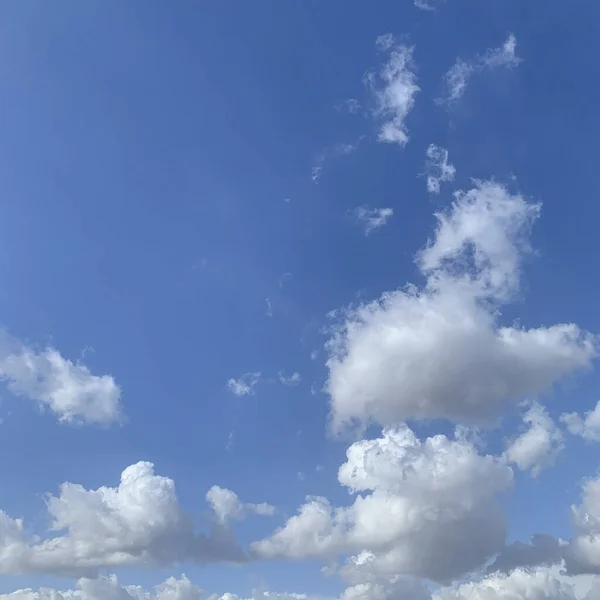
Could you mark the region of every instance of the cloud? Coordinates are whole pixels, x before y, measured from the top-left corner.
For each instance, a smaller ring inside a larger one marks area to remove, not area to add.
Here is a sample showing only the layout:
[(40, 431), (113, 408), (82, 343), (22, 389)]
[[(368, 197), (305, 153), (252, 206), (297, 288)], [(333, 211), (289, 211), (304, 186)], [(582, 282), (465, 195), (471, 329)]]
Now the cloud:
[(343, 112), (347, 112), (351, 114), (357, 114), (363, 109), (360, 103), (357, 99), (350, 98), (337, 102), (335, 105), (336, 110)]
[(492, 69), (500, 67), (512, 68), (520, 64), (521, 60), (516, 54), (516, 37), (511, 33), (501, 47), (487, 50), (484, 54), (475, 58), (474, 60), (467, 62), (459, 58), (446, 74), (444, 78), (444, 82), (446, 89), (446, 96), (438, 101), (441, 102), (451, 103), (456, 101), (464, 95), (469, 80), (472, 75), (487, 69)]
[(583, 417), (576, 413), (568, 413), (561, 415), (560, 420), (564, 423), (571, 434), (580, 436), (584, 439), (591, 442), (600, 442), (600, 402), (598, 402), (593, 410), (586, 412)]
[(468, 63), (458, 58), (455, 63), (445, 75), (445, 84), (448, 90), (446, 98), (441, 100), (449, 103), (457, 101), (465, 93), (468, 81), (477, 68), (473, 63)]
[(211, 506), (217, 517), (221, 523), (225, 523), (229, 520), (243, 520), (250, 514), (265, 516), (272, 516), (275, 512), (275, 507), (264, 502), (259, 504), (245, 503), (241, 502), (237, 494), (228, 489), (217, 486), (213, 486), (206, 494), (206, 500)]
[(430, 144), (426, 152), (427, 157), (425, 167), (425, 172), (427, 176), (427, 189), (430, 194), (440, 194), (441, 182), (448, 182), (454, 179), (456, 171), (455, 167), (448, 160), (448, 150), (434, 144)]
[(226, 529), (215, 525), (208, 535), (195, 533), (193, 523), (180, 507), (173, 480), (166, 477), (155, 475), (152, 463), (140, 462), (127, 467), (122, 473), (118, 487), (102, 487), (89, 491), (79, 484), (63, 483), (58, 496), (49, 495), (45, 500), (51, 521), (50, 531), (64, 533), (49, 538), (27, 537), (21, 520), (12, 518), (0, 510), (0, 573), (7, 574), (38, 572), (65, 575), (94, 573), (101, 568), (120, 566), (166, 566), (182, 561), (203, 562), (244, 560), (244, 555)]
[(525, 543), (520, 541), (516, 541), (503, 548), (494, 561), (487, 569), (488, 573), (501, 572), (508, 573), (517, 568), (527, 568), (556, 565), (562, 562), (565, 547), (567, 543), (550, 535), (539, 533), (533, 536), (530, 543)]
[(363, 206), (356, 208), (353, 212), (353, 214), (356, 219), (363, 227), (366, 236), (374, 231), (386, 225), (389, 220), (393, 215), (393, 209), (389, 208), (371, 208), (367, 206)]
[(3, 332), (0, 332), (0, 380), (5, 381), (10, 392), (18, 396), (25, 396), (35, 401), (44, 408), (48, 408), (64, 423), (98, 424), (105, 425), (120, 421), (122, 417), (121, 390), (111, 375), (96, 376), (92, 374), (87, 366), (79, 362), (75, 363), (63, 357), (58, 350), (51, 347), (38, 351)]
[(279, 288), (282, 289), (286, 283), (287, 282), (292, 280), (293, 275), (289, 272), (284, 272), (279, 279)]
[(563, 561), (568, 574), (600, 574), (600, 476), (583, 480), (581, 504), (571, 506), (571, 520), (574, 536), (567, 542), (545, 534), (537, 534), (530, 543), (516, 542), (504, 548), (489, 569), (507, 571), (523, 567), (531, 568), (540, 565), (557, 565)]
[(319, 180), (322, 174), (323, 169), (326, 162), (332, 159), (348, 155), (357, 150), (362, 140), (362, 137), (353, 143), (340, 143), (325, 149), (317, 157), (315, 163), (311, 171), (311, 178), (314, 183), (318, 183)]
[(82, 578), (77, 581), (77, 589), (62, 591), (46, 588), (42, 588), (36, 591), (29, 589), (22, 589), (9, 594), (0, 594), (0, 600), (203, 600), (206, 595), (202, 589), (195, 585), (183, 574), (179, 579), (171, 577), (162, 583), (156, 586), (152, 592), (147, 591), (139, 586), (120, 586), (115, 575), (93, 579)]
[(416, 263), (426, 281), (422, 288), (413, 285), (383, 294), (379, 299), (337, 312), (327, 346), (329, 375), (326, 388), (330, 396), (332, 430), (337, 433), (349, 428), (363, 429), (371, 422), (387, 427), (408, 419), (445, 418), (460, 424), (487, 424), (504, 410), (523, 398), (541, 393), (560, 378), (590, 366), (597, 353), (596, 338), (573, 323), (528, 329), (518, 326), (499, 326), (501, 304), (509, 302), (518, 292), (521, 262), (528, 251), (528, 231), (540, 212), (539, 206), (491, 181), (476, 181), (473, 190), (457, 193), (449, 210), (436, 214), (438, 225), (433, 238), (417, 255)]
[(503, 45), (499, 48), (493, 49), (488, 49), (484, 55), (480, 58), (480, 62), (487, 68), (506, 67), (513, 67), (518, 65), (523, 60), (516, 56), (516, 37), (511, 32), (507, 38)]
[(286, 386), (291, 387), (299, 385), (301, 381), (301, 377), (298, 372), (294, 372), (291, 376), (287, 377), (281, 372), (279, 374), (279, 380), (281, 384)]
[(230, 378), (227, 383), (227, 387), (234, 395), (239, 396), (250, 395), (254, 394), (254, 389), (262, 377), (260, 372), (249, 372), (236, 379), (234, 378)]
[(565, 558), (569, 572), (580, 573), (591, 573), (600, 574), (600, 477), (587, 479), (582, 486), (582, 501), (580, 505), (572, 505), (571, 510), (572, 523), (575, 534), (566, 550)]
[(504, 455), (507, 460), (516, 464), (520, 470), (531, 470), (533, 476), (537, 477), (541, 470), (554, 464), (555, 458), (564, 448), (563, 434), (543, 407), (535, 402), (523, 416), (524, 423), (528, 424), (529, 428), (511, 441), (508, 445)]
[(418, 8), (422, 10), (430, 11), (434, 11), (438, 7), (446, 1), (444, 0), (414, 0), (414, 5)]
[(392, 579), (384, 583), (378, 582), (370, 582), (357, 584), (347, 588), (341, 595), (340, 600), (431, 600), (431, 594), (423, 582), (414, 578), (398, 577)]
[[(594, 600), (600, 591), (599, 579), (582, 576), (566, 576), (553, 569), (536, 569), (531, 571), (519, 570), (508, 575), (493, 575), (480, 580), (440, 589), (432, 594), (423, 583), (412, 578), (395, 577), (383, 582), (370, 582), (349, 587), (341, 595), (339, 600)], [(301, 600), (337, 600), (329, 597), (286, 592), (275, 592), (263, 589), (254, 589), (249, 599), (230, 593), (208, 595), (184, 575), (169, 578), (151, 591), (136, 585), (121, 586), (114, 574), (93, 579), (82, 578), (77, 581), (77, 588), (62, 591), (48, 588), (18, 590), (10, 594), (0, 594), (0, 600)]]
[(587, 578), (577, 578), (561, 576), (555, 569), (541, 568), (533, 570), (518, 569), (508, 575), (502, 574), (491, 575), (480, 581), (464, 583), (453, 588), (442, 589), (433, 595), (434, 600), (592, 600), (600, 595), (600, 581)]
[(416, 96), (420, 89), (416, 82), (413, 60), (413, 48), (396, 43), (394, 38), (390, 33), (377, 38), (376, 44), (380, 51), (389, 52), (389, 57), (378, 73), (367, 73), (366, 82), (374, 97), (376, 104), (374, 115), (380, 123), (378, 138), (380, 142), (397, 143), (403, 146), (408, 142), (409, 138), (405, 122), (408, 115), (414, 106)]
[(385, 430), (381, 438), (356, 442), (347, 449), (347, 461), (339, 468), (338, 481), (354, 494), (359, 492), (351, 506), (334, 508), (326, 498), (309, 497), (296, 514), (270, 536), (252, 544), (252, 554), (265, 559), (322, 557), (332, 559), (339, 555), (356, 553), (340, 571), (345, 579), (354, 585), (396, 575), (410, 575), (445, 581), (477, 567), (503, 547), (505, 535), (504, 518), (496, 500), (497, 495), (512, 487), (513, 471), (499, 459), (479, 454), (474, 446), (463, 440), (453, 440), (441, 435), (421, 440), (406, 426)]

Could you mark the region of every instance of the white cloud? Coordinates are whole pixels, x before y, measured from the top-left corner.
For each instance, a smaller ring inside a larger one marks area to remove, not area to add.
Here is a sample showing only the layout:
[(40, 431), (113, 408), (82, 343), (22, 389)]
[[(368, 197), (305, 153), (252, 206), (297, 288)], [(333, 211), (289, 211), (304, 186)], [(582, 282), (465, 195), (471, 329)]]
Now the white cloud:
[(541, 208), (494, 182), (479, 180), (471, 191), (457, 193), (450, 209), (437, 215), (438, 226), (433, 238), (417, 256), (416, 262), (427, 282), (422, 289), (412, 286), (383, 294), (380, 299), (339, 312), (327, 348), (329, 353), (327, 390), (331, 398), (332, 427), (336, 433), (350, 427), (363, 428), (372, 422), (387, 426), (412, 418), (446, 418), (462, 424), (487, 424), (509, 404), (543, 391), (559, 379), (577, 370), (589, 367), (596, 354), (596, 338), (571, 323), (531, 329), (498, 325), (500, 306), (512, 299), (518, 290), (522, 257), (528, 249), (527, 234)]
[(523, 421), (530, 427), (510, 442), (504, 454), (507, 460), (516, 464), (519, 469), (524, 470), (531, 469), (532, 474), (535, 478), (543, 469), (554, 464), (555, 458), (564, 448), (563, 434), (543, 407), (535, 402), (523, 416)]
[(580, 505), (573, 505), (571, 509), (573, 526), (575, 534), (567, 548), (565, 556), (569, 570), (573, 572), (593, 573), (600, 574), (600, 477), (587, 479), (582, 486), (582, 501)]
[(452, 440), (440, 435), (421, 441), (405, 426), (385, 431), (380, 439), (356, 441), (347, 451), (347, 462), (340, 467), (338, 480), (352, 492), (371, 492), (357, 495), (351, 506), (335, 508), (325, 498), (309, 497), (299, 511), (271, 536), (253, 544), (252, 549), (255, 555), (265, 558), (303, 558), (315, 556), (333, 558), (339, 554), (357, 553), (342, 569), (343, 577), (354, 585), (394, 575), (412, 575), (444, 581), (475, 568), (503, 547), (505, 534), (504, 518), (496, 501), (496, 495), (512, 486), (513, 471), (498, 458), (479, 455), (475, 447), (463, 440)]
[(536, 535), (530, 544), (516, 542), (504, 548), (489, 569), (507, 571), (521, 567), (531, 568), (540, 565), (555, 565), (564, 561), (568, 574), (600, 574), (600, 476), (584, 480), (582, 487), (582, 496), (580, 505), (571, 505), (571, 520), (574, 534), (569, 542), (542, 534)]
[(427, 189), (429, 193), (436, 194), (440, 194), (441, 182), (448, 182), (454, 179), (456, 171), (455, 167), (448, 161), (448, 150), (434, 144), (430, 144), (426, 151), (427, 161), (426, 159), (425, 171), (427, 178)]
[(250, 395), (254, 394), (254, 389), (260, 380), (261, 376), (261, 372), (249, 372), (236, 379), (234, 378), (230, 378), (227, 383), (227, 387), (234, 395), (239, 396)]
[(221, 523), (226, 523), (229, 519), (240, 520), (245, 518), (250, 514), (254, 514), (264, 516), (272, 516), (275, 512), (275, 507), (264, 502), (256, 504), (241, 502), (237, 494), (228, 489), (217, 486), (213, 486), (206, 494), (206, 500), (211, 506), (217, 517)]
[(486, 69), (491, 69), (501, 67), (511, 68), (516, 66), (521, 62), (520, 58), (516, 56), (516, 37), (511, 33), (501, 47), (487, 50), (484, 54), (469, 62), (459, 59), (454, 64), (445, 75), (444, 82), (447, 89), (445, 98), (439, 101), (451, 103), (459, 99), (465, 93), (468, 82), (471, 76)]
[(353, 212), (355, 218), (363, 227), (366, 236), (374, 231), (386, 225), (389, 220), (393, 215), (393, 209), (389, 208), (371, 208), (367, 206), (362, 206), (355, 209)]
[(193, 523), (180, 507), (173, 480), (155, 474), (152, 463), (140, 462), (126, 468), (117, 487), (101, 487), (95, 490), (87, 490), (81, 485), (70, 483), (61, 484), (59, 496), (49, 495), (46, 500), (52, 532), (64, 532), (56, 537), (41, 538), (25, 536), (22, 520), (13, 519), (0, 510), (0, 574), (35, 572), (66, 574), (94, 572), (100, 568), (118, 566), (145, 566), (168, 565), (181, 561), (206, 562), (220, 560), (240, 561), (245, 557), (228, 532), (221, 527), (214, 526), (209, 535), (195, 533)]
[(366, 78), (366, 82), (373, 94), (377, 105), (374, 115), (381, 123), (378, 137), (379, 141), (404, 145), (408, 142), (409, 138), (405, 123), (406, 118), (414, 106), (416, 96), (420, 89), (416, 82), (412, 55), (413, 49), (407, 46), (396, 44), (395, 40), (390, 33), (377, 38), (376, 45), (380, 50), (389, 52), (389, 58), (377, 75), (373, 73), (369, 73)]
[(561, 420), (566, 426), (568, 430), (571, 434), (580, 436), (587, 441), (596, 442), (600, 442), (600, 402), (598, 402), (593, 410), (586, 412), (583, 417), (576, 413), (568, 413), (561, 415)]
[(121, 390), (111, 375), (96, 376), (92, 374), (87, 366), (79, 362), (75, 363), (63, 357), (58, 350), (50, 347), (37, 351), (5, 333), (0, 333), (0, 379), (7, 382), (8, 389), (15, 395), (28, 397), (56, 414), (59, 420), (66, 423), (92, 423), (106, 425), (120, 420), (122, 416), (121, 397)]
[[(595, 600), (600, 592), (600, 579), (583, 576), (567, 576), (554, 569), (519, 570), (507, 575), (493, 575), (480, 580), (440, 589), (432, 594), (423, 583), (412, 578), (396, 577), (384, 582), (370, 582), (351, 586), (342, 593), (339, 600)], [(9, 594), (0, 594), (0, 600), (301, 600), (337, 600), (329, 597), (286, 592), (275, 592), (263, 589), (254, 589), (249, 599), (230, 593), (207, 595), (201, 588), (193, 584), (184, 574), (177, 578), (171, 577), (150, 591), (136, 585), (121, 586), (114, 574), (93, 579), (78, 579), (76, 589), (60, 590), (48, 588), (18, 590)]]
[(423, 582), (414, 578), (397, 577), (385, 582), (369, 582), (357, 584), (347, 588), (341, 595), (340, 600), (431, 600), (431, 594)]
[(208, 600), (337, 600), (329, 597), (286, 592), (277, 592), (261, 589), (254, 589), (252, 592), (251, 598), (245, 599), (236, 594), (226, 593), (220, 596), (216, 595), (209, 596)]
[(565, 548), (568, 543), (551, 535), (538, 533), (533, 536), (530, 543), (525, 543), (520, 541), (516, 541), (504, 547), (487, 570), (489, 573), (502, 572), (507, 573), (512, 571), (516, 568), (527, 568), (556, 565), (562, 562)]
[(301, 381), (301, 377), (298, 372), (294, 372), (291, 376), (287, 377), (282, 373), (280, 371), (279, 376), (279, 380), (282, 385), (289, 386), (295, 386), (299, 385)]
[(48, 588), (42, 588), (38, 590), (26, 589), (19, 590), (9, 594), (0, 594), (0, 600), (203, 600), (206, 596), (202, 589), (191, 583), (187, 576), (183, 575), (178, 579), (171, 577), (157, 586), (150, 592), (138, 586), (120, 586), (115, 576), (102, 577), (95, 579), (82, 578), (77, 581), (77, 589), (61, 591)]
[(434, 11), (438, 7), (446, 1), (444, 0), (414, 0), (414, 5), (418, 8), (422, 10), (430, 11)]
[(533, 570), (516, 570), (508, 575), (498, 574), (492, 575), (478, 582), (470, 582), (451, 588), (442, 589), (433, 595), (434, 600), (594, 600), (600, 593), (600, 581), (587, 578), (566, 577), (559, 575), (555, 569), (542, 568)]
[(468, 63), (458, 58), (455, 63), (445, 75), (445, 83), (448, 91), (445, 100), (447, 102), (453, 102), (459, 99), (465, 92), (469, 79), (476, 69), (475, 65), (471, 63)]
[(513, 67), (519, 65), (522, 59), (516, 56), (516, 37), (511, 32), (507, 38), (503, 45), (499, 48), (492, 49), (488, 49), (484, 55), (480, 59), (481, 64), (487, 68), (506, 67)]

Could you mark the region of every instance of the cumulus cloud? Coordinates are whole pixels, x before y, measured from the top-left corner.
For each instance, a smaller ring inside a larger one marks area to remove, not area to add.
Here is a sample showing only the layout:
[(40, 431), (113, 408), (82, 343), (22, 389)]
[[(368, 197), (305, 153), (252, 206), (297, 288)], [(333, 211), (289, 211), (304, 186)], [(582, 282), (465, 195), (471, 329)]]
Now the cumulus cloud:
[(261, 372), (249, 372), (236, 379), (234, 378), (230, 378), (227, 383), (227, 387), (234, 395), (239, 396), (250, 395), (254, 394), (254, 389), (261, 379)]
[(212, 508), (220, 522), (225, 523), (230, 519), (241, 520), (245, 518), (250, 514), (254, 514), (264, 516), (272, 516), (275, 512), (275, 507), (264, 502), (256, 504), (241, 502), (237, 494), (231, 490), (217, 486), (213, 486), (206, 494), (206, 499)]
[(236, 594), (226, 593), (220, 596), (216, 595), (212, 595), (208, 600), (337, 600), (330, 597), (314, 595), (309, 595), (300, 593), (282, 592), (277, 592), (261, 589), (254, 589), (250, 598), (246, 599)]
[(507, 460), (516, 464), (520, 470), (530, 470), (534, 478), (545, 468), (554, 464), (555, 458), (564, 448), (563, 434), (543, 407), (535, 402), (526, 412), (523, 417), (523, 422), (528, 425), (528, 429), (510, 441), (504, 454)]
[(593, 573), (600, 574), (600, 477), (587, 479), (582, 486), (582, 501), (580, 505), (572, 505), (571, 513), (574, 535), (567, 549), (565, 557), (569, 571), (577, 573)]
[(494, 561), (487, 569), (488, 573), (501, 572), (508, 573), (517, 568), (527, 568), (556, 565), (562, 562), (564, 552), (567, 542), (546, 534), (538, 533), (533, 536), (530, 543), (526, 543), (519, 541), (515, 541), (503, 548)]
[(63, 483), (57, 496), (49, 495), (46, 500), (48, 512), (51, 519), (51, 532), (64, 532), (56, 537), (39, 538), (26, 536), (22, 520), (12, 518), (0, 510), (0, 574), (34, 572), (69, 574), (95, 572), (101, 568), (117, 566), (164, 566), (185, 560), (199, 562), (244, 560), (244, 555), (226, 529), (215, 525), (208, 535), (195, 533), (193, 523), (180, 507), (173, 480), (166, 477), (155, 475), (152, 463), (140, 462), (125, 468), (117, 487), (102, 487), (91, 491), (78, 484)]
[(561, 576), (553, 569), (542, 568), (533, 570), (526, 570), (518, 569), (507, 575), (503, 574), (491, 575), (481, 581), (464, 583), (453, 588), (443, 589), (433, 595), (434, 600), (592, 600), (597, 597), (600, 592), (600, 581), (596, 580), (582, 579)]
[(0, 379), (6, 382), (8, 388), (13, 394), (30, 398), (43, 407), (51, 410), (62, 423), (90, 423), (106, 425), (120, 420), (122, 416), (121, 390), (111, 375), (93, 375), (85, 364), (65, 359), (58, 350), (48, 347), (39, 351), (0, 331)]
[(473, 60), (468, 62), (459, 58), (446, 74), (444, 78), (444, 82), (446, 89), (446, 93), (444, 98), (440, 99), (440, 102), (444, 102), (451, 103), (456, 101), (464, 95), (469, 80), (473, 74), (486, 70), (500, 67), (511, 68), (516, 66), (521, 62), (520, 58), (516, 56), (516, 37), (510, 33), (506, 40), (502, 46), (494, 49), (489, 49), (482, 55), (477, 57)]
[(385, 582), (369, 582), (357, 584), (346, 588), (341, 595), (340, 600), (431, 600), (431, 595), (428, 589), (423, 582), (415, 578), (399, 577), (395, 577)]
[(205, 594), (202, 589), (191, 583), (187, 576), (183, 575), (178, 579), (171, 577), (155, 587), (153, 591), (148, 591), (139, 586), (120, 586), (115, 576), (101, 577), (93, 579), (82, 578), (77, 581), (77, 589), (61, 591), (48, 588), (42, 588), (38, 590), (28, 589), (21, 589), (9, 594), (0, 594), (0, 600), (201, 600), (205, 598)]
[(430, 194), (440, 194), (441, 182), (448, 182), (454, 179), (456, 171), (455, 167), (448, 161), (448, 150), (434, 144), (430, 144), (426, 152), (426, 158), (425, 171), (427, 178), (427, 189)]
[(478, 454), (474, 446), (464, 440), (451, 440), (441, 434), (422, 441), (406, 426), (384, 431), (381, 438), (356, 442), (347, 450), (347, 461), (339, 468), (338, 481), (354, 494), (359, 493), (351, 506), (335, 508), (323, 497), (309, 497), (294, 516), (272, 535), (251, 545), (254, 555), (263, 558), (304, 558), (317, 556), (331, 558), (341, 554), (355, 554), (341, 570), (346, 580), (355, 585), (397, 575), (425, 577), (437, 581), (446, 581), (478, 566), (504, 545), (505, 521), (496, 500), (497, 495), (512, 486), (513, 471), (499, 459)]
[[(537, 569), (529, 571), (519, 570), (507, 575), (493, 575), (480, 580), (440, 589), (432, 594), (423, 583), (415, 579), (396, 576), (384, 582), (370, 582), (349, 587), (341, 595), (339, 600), (596, 600), (600, 591), (600, 580), (584, 576), (566, 576), (553, 569)], [(286, 592), (275, 592), (263, 589), (254, 589), (249, 599), (230, 593), (207, 595), (201, 588), (193, 584), (184, 574), (179, 578), (171, 577), (150, 591), (135, 585), (121, 586), (115, 575), (92, 579), (79, 579), (75, 589), (61, 591), (49, 588), (19, 590), (9, 594), (0, 594), (0, 600), (243, 600), (337, 600), (329, 597)]]
[(427, 282), (421, 289), (414, 285), (382, 294), (380, 299), (338, 312), (327, 347), (329, 376), (326, 386), (331, 402), (331, 419), (334, 432), (356, 427), (363, 430), (370, 422), (388, 426), (412, 418), (445, 418), (461, 424), (486, 424), (515, 402), (542, 392), (562, 377), (590, 366), (597, 353), (596, 338), (572, 323), (527, 329), (520, 326), (499, 326), (500, 307), (513, 299), (519, 287), (521, 261), (529, 250), (528, 231), (540, 212), (540, 206), (492, 181), (476, 181), (474, 189), (456, 193), (450, 209), (436, 214), (438, 224), (434, 236), (417, 256), (416, 263)]
[(588, 441), (592, 442), (596, 442), (600, 441), (600, 402), (598, 402), (593, 410), (586, 412), (583, 417), (576, 413), (568, 413), (561, 415), (561, 421), (566, 425), (567, 429), (571, 434), (579, 436)]
[(363, 228), (365, 235), (368, 235), (374, 231), (386, 225), (389, 220), (393, 215), (393, 209), (389, 208), (371, 208), (367, 206), (362, 206), (357, 208), (352, 212), (356, 220)]
[(600, 476), (583, 480), (581, 502), (571, 506), (571, 520), (574, 536), (567, 542), (542, 533), (535, 536), (530, 544), (516, 542), (504, 548), (489, 569), (493, 570), (508, 571), (514, 568), (558, 564), (563, 561), (569, 574), (600, 574)]
[(397, 43), (391, 33), (377, 37), (376, 45), (379, 49), (389, 54), (388, 59), (378, 73), (369, 73), (366, 77), (366, 82), (374, 97), (376, 104), (374, 115), (380, 123), (378, 138), (381, 142), (397, 143), (403, 146), (408, 142), (409, 138), (405, 122), (408, 115), (414, 106), (416, 96), (420, 89), (416, 82), (413, 60), (413, 48)]

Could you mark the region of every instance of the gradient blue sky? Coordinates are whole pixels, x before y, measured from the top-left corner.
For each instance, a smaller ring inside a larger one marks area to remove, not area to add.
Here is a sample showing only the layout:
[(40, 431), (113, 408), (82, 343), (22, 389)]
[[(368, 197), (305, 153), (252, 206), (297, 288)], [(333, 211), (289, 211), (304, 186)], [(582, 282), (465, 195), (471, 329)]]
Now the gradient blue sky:
[[(268, 535), (310, 495), (325, 495), (336, 505), (350, 502), (335, 478), (350, 440), (329, 436), (325, 332), (328, 312), (423, 279), (412, 259), (435, 229), (433, 212), (449, 205), (453, 189), (469, 189), (471, 178), (517, 181), (522, 195), (544, 204), (530, 240), (537, 253), (526, 260), (519, 299), (503, 311), (502, 323), (518, 320), (525, 328), (574, 321), (584, 330), (599, 332), (597, 148), (600, 131), (598, 67), (600, 4), (586, 0), (447, 0), (434, 11), (419, 10), (409, 0), (369, 2), (331, 0), (218, 2), (90, 0), (84, 2), (11, 0), (0, 3), (0, 278), (0, 325), (11, 335), (34, 347), (54, 346), (67, 358), (84, 362), (94, 374), (111, 374), (121, 388), (125, 423), (108, 427), (59, 424), (55, 415), (2, 389), (0, 409), (0, 507), (38, 533), (48, 524), (43, 495), (68, 480), (90, 488), (117, 484), (122, 469), (142, 459), (154, 462), (158, 473), (174, 479), (182, 506), (197, 518), (210, 512), (203, 497), (212, 484), (232, 489), (246, 502), (270, 502), (281, 512), (273, 519), (252, 519), (235, 526), (242, 545)], [(555, 465), (536, 478), (516, 472), (516, 489), (503, 500), (509, 523), (509, 538), (526, 540), (537, 531), (569, 538), (568, 506), (579, 501), (581, 478), (597, 474), (598, 447), (570, 436)], [(208, 591), (248, 594), (255, 587), (335, 596), (345, 587), (338, 578), (320, 574), (321, 561), (256, 561), (242, 567), (217, 565), (117, 570), (120, 583), (150, 586), (182, 571)], [(387, 32), (411, 47), (420, 91), (405, 123), (411, 139), (405, 147), (377, 142), (378, 125), (368, 112), (372, 98), (362, 78), (386, 59), (375, 47), (376, 37)], [(439, 105), (445, 74), (458, 57), (468, 60), (502, 44), (510, 32), (517, 39), (518, 68), (485, 70), (473, 76), (463, 97), (452, 105)], [(592, 409), (598, 399), (598, 375), (592, 372), (565, 380), (542, 398), (551, 415)], [(436, 196), (428, 195), (423, 175), (426, 148), (433, 143), (448, 149), (457, 177)], [(70, 587), (73, 582), (47, 574), (6, 575), (0, 584), (2, 594), (26, 586)], [(361, 205), (394, 208), (390, 222), (367, 237), (351, 212)], [(255, 394), (237, 397), (227, 390), (227, 381), (250, 371), (263, 373)], [(500, 428), (488, 434), (489, 451), (502, 452), (502, 439), (518, 430), (519, 418), (508, 415)], [(453, 431), (448, 423), (426, 422), (413, 426), (419, 435)], [(352, 97), (367, 108), (356, 115), (340, 109), (339, 103)], [(302, 375), (298, 387), (280, 385), (278, 373)], [(335, 152), (339, 144), (359, 144), (352, 153)], [(312, 168), (322, 164), (319, 181), (311, 180)]]

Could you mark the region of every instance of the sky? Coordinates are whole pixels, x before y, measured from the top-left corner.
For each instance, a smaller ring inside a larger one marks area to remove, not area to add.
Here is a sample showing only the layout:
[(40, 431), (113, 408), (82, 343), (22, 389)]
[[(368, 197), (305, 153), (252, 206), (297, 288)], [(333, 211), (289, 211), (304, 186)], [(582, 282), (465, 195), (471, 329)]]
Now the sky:
[(142, 0), (7, 0), (0, 4), (0, 483), (0, 600), (591, 600), (600, 597), (600, 376), (600, 286), (597, 281), (597, 140), (600, 135), (598, 67), (600, 5), (590, 0), (329, 0), (226, 2)]

